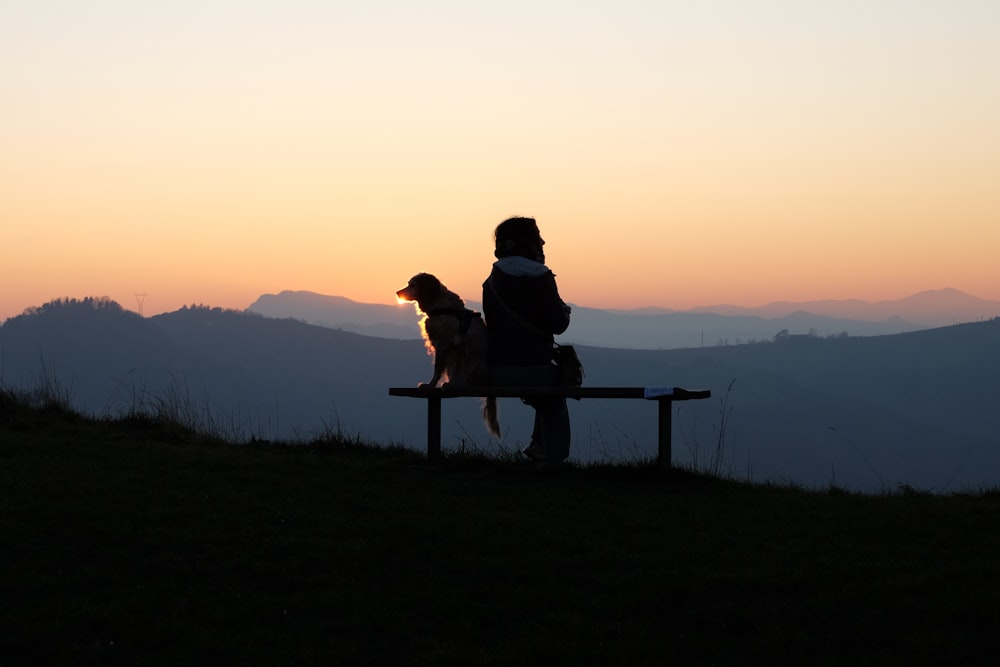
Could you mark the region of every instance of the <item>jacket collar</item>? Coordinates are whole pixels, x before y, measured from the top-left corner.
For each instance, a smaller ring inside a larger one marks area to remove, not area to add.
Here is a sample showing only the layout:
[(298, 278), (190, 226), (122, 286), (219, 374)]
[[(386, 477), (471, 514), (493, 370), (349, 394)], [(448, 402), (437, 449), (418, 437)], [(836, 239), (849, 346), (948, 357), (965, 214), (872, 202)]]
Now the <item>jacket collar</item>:
[(545, 275), (551, 272), (549, 268), (544, 264), (521, 256), (508, 256), (500, 259), (494, 262), (494, 267), (500, 271), (511, 276), (523, 276), (536, 277)]

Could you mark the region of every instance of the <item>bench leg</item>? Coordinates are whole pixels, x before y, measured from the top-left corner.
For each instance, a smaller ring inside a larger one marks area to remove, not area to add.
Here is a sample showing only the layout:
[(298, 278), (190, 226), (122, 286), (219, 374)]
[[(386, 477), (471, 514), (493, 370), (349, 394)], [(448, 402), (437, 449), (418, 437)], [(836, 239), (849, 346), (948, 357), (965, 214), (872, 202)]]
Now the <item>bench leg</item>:
[(440, 458), (441, 452), (441, 398), (436, 396), (432, 396), (427, 399), (428, 403), (427, 434), (427, 455), (429, 460), (436, 460)]
[(672, 445), (671, 441), (672, 421), (672, 401), (668, 398), (657, 399), (658, 407), (658, 463), (662, 469), (667, 469), (671, 468), (672, 462)]

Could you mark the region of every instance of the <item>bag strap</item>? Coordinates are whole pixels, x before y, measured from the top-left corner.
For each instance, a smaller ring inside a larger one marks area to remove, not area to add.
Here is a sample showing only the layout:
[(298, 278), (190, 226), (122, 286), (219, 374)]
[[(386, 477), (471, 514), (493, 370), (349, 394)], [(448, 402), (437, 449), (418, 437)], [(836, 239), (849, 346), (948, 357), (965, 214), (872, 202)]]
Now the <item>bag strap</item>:
[(429, 317), (438, 316), (455, 316), (459, 321), (461, 333), (466, 333), (470, 327), (473, 320), (480, 317), (482, 314), (467, 308), (437, 308), (426, 313)]
[(536, 326), (526, 320), (512, 308), (508, 304), (500, 295), (493, 282), (492, 274), (488, 279), (487, 283), (498, 302), (519, 324), (530, 331), (544, 336), (546, 333)]

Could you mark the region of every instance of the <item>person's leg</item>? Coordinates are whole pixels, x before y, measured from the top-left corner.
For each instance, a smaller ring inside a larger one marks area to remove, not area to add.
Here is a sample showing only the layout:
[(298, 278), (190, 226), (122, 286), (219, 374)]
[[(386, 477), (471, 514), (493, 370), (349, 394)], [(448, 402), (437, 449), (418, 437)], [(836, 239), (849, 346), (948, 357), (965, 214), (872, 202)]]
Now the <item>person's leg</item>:
[[(535, 409), (535, 416), (530, 444), (523, 451), (525, 455), (534, 460), (549, 462), (560, 462), (568, 456), (570, 443), (570, 428), (568, 412), (565, 399), (561, 398), (533, 398), (523, 401)], [(558, 369), (552, 365), (540, 366), (494, 366), (489, 369), (490, 383), (495, 386), (558, 386), (560, 382)]]
[(532, 444), (526, 454), (530, 455), (534, 452), (540, 455), (543, 461), (550, 463), (560, 463), (568, 457), (570, 448), (570, 425), (566, 399), (562, 398), (533, 398), (528, 403), (536, 409), (532, 437)]
[(570, 446), (570, 424), (566, 399), (561, 397), (541, 400), (535, 405), (536, 413), (536, 430), (540, 430), (544, 449), (546, 462), (553, 463), (561, 462), (569, 456)]
[(543, 419), (534, 403), (525, 401), (527, 404), (532, 406), (535, 411), (533, 423), (533, 427), (529, 444), (522, 452), (526, 456), (532, 460), (538, 462), (543, 462), (547, 460), (543, 423)]

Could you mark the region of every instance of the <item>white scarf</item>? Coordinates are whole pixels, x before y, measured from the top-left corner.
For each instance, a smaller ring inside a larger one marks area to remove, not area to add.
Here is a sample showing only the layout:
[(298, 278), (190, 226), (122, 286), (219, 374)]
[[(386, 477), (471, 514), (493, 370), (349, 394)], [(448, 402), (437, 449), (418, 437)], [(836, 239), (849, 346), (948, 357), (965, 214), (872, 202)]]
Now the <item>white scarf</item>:
[(545, 275), (550, 273), (550, 269), (544, 264), (521, 256), (514, 255), (498, 259), (494, 264), (495, 268), (511, 276), (526, 276), (535, 277)]

